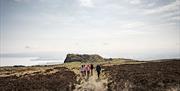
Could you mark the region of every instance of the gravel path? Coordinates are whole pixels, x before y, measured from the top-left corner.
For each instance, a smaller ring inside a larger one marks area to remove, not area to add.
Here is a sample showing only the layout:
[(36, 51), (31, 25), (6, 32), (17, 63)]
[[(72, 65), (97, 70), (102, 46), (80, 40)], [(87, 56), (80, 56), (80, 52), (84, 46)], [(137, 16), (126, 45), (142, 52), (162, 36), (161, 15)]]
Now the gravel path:
[(94, 75), (89, 77), (89, 79), (82, 79), (80, 83), (80, 85), (76, 85), (76, 87), (74, 91), (107, 91), (107, 79), (102, 79), (100, 78), (99, 80), (96, 74), (94, 74)]

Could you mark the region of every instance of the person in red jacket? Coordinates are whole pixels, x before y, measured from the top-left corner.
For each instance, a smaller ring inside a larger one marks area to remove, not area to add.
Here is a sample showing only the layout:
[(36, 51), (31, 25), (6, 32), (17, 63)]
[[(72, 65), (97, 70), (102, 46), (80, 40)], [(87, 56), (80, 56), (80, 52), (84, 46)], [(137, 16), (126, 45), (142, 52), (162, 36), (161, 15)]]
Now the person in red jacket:
[(86, 78), (89, 79), (90, 69), (90, 65), (86, 65), (85, 68), (86, 74)]

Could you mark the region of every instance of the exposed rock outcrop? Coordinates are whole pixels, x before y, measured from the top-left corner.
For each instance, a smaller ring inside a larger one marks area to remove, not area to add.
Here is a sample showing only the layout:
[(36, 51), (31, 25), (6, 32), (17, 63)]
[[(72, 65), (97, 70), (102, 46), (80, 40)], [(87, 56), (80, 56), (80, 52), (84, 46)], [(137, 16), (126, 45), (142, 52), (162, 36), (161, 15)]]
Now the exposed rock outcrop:
[(92, 62), (105, 61), (103, 58), (103, 57), (100, 56), (95, 54), (91, 55), (85, 54), (82, 55), (78, 54), (67, 54), (66, 58), (64, 62), (64, 63), (71, 62)]

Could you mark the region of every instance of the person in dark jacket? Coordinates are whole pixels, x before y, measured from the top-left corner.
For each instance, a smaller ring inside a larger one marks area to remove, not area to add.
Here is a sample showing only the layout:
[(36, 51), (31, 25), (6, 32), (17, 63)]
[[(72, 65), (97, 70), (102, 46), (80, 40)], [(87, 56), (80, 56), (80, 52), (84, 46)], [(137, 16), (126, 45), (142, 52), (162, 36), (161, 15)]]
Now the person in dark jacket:
[(90, 66), (91, 73), (91, 77), (93, 74), (93, 70), (94, 68), (92, 63)]
[(100, 65), (97, 65), (96, 68), (97, 73), (98, 77), (98, 79), (101, 71), (101, 69)]

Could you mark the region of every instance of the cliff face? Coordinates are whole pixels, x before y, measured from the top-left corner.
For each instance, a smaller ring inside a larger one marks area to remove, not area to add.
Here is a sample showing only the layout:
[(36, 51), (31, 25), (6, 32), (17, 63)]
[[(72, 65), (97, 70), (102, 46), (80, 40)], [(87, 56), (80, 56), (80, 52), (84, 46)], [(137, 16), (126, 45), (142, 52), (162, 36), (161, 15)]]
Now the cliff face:
[(103, 57), (102, 57), (98, 55), (94, 55), (82, 54), (84, 55), (76, 54), (67, 54), (66, 58), (64, 62), (64, 63), (71, 62), (91, 62), (104, 61)]

